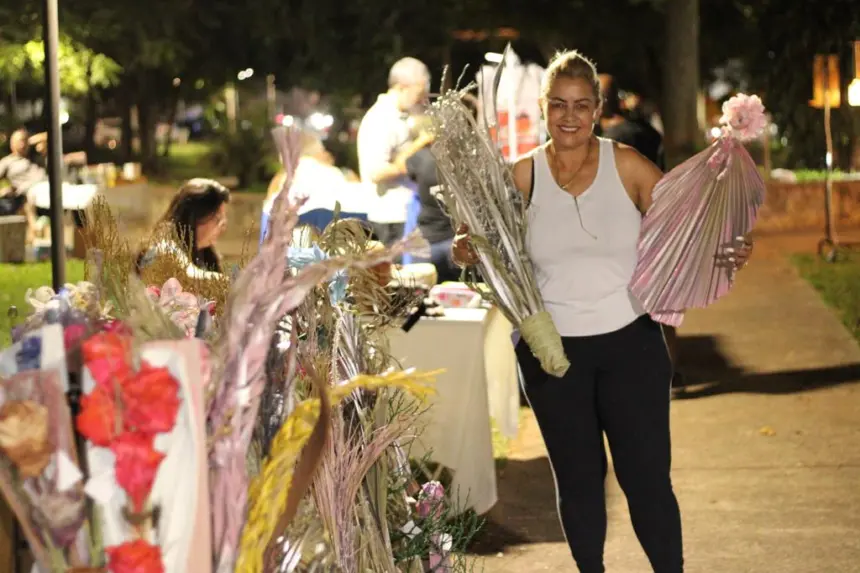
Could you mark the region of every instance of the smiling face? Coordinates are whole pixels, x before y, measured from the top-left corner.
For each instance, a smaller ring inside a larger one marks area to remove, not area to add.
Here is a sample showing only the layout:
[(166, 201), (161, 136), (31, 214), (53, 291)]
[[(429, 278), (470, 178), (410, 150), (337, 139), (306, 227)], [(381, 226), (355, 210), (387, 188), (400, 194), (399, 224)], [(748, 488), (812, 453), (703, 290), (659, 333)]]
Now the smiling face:
[(548, 131), (556, 148), (575, 148), (586, 143), (592, 134), (595, 120), (599, 117), (600, 108), (598, 95), (595, 91), (593, 84), (584, 78), (559, 75), (554, 78), (542, 102)]

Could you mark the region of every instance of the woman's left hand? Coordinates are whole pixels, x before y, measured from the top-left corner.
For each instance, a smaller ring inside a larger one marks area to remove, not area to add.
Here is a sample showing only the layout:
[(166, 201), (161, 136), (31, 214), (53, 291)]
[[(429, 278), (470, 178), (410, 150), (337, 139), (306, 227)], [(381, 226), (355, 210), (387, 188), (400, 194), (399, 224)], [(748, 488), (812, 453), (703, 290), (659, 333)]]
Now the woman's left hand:
[(746, 266), (752, 254), (753, 248), (753, 242), (751, 237), (736, 237), (733, 242), (723, 246), (716, 256), (717, 266), (730, 269), (733, 272), (740, 270)]

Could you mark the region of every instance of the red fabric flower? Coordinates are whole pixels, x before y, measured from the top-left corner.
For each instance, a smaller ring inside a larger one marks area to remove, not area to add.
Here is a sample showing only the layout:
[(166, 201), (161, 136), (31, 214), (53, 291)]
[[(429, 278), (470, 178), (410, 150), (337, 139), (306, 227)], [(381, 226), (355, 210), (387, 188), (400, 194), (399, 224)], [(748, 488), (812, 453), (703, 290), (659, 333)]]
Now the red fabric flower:
[(109, 321), (105, 323), (102, 329), (105, 333), (109, 333), (116, 334), (124, 336), (132, 336), (133, 332), (130, 327), (123, 322), (119, 320), (114, 319)]
[(67, 353), (72, 351), (82, 340), (86, 334), (87, 328), (84, 324), (72, 324), (64, 328), (64, 347)]
[(140, 539), (117, 546), (106, 548), (108, 560), (108, 568), (111, 573), (164, 573), (165, 569), (163, 563), (160, 548), (145, 541)]
[(159, 467), (165, 456), (154, 449), (154, 436), (137, 433), (125, 432), (116, 438), (110, 445), (116, 459), (115, 474), (117, 482), (128, 495), (132, 502), (134, 511), (139, 512), (143, 511), (144, 504), (150, 493)]
[(154, 367), (144, 361), (140, 370), (127, 381), (123, 387), (122, 395), (124, 410), (124, 424), (126, 429), (152, 434), (171, 431), (175, 425), (180, 401), (178, 395), (179, 385), (167, 369)]
[(131, 338), (112, 332), (107, 332), (95, 335), (84, 342), (82, 346), (82, 353), (84, 361), (95, 381), (100, 386), (110, 390), (116, 384), (123, 385), (127, 379), (133, 374), (130, 363), (131, 349)]
[(113, 397), (108, 390), (98, 386), (89, 394), (82, 397), (81, 402), (81, 411), (76, 418), (76, 426), (79, 432), (97, 446), (108, 447), (116, 436), (117, 422), (116, 418), (117, 414)]

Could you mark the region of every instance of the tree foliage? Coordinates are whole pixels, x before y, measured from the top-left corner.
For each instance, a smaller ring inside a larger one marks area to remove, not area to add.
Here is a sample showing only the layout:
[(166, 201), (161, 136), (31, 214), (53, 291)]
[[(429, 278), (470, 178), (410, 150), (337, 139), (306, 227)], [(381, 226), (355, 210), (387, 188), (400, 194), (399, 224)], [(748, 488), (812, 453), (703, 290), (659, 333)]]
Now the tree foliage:
[[(90, 89), (106, 88), (116, 84), (119, 80), (121, 69), (117, 63), (103, 54), (99, 54), (63, 36), (58, 47), (58, 60), (61, 91), (71, 96), (85, 95)], [(32, 40), (21, 46), (16, 46), (25, 56), (14, 60), (17, 64), (23, 58), (27, 69), (34, 71), (34, 79), (40, 82), (44, 81), (44, 43), (40, 40)]]
[(794, 0), (790, 11), (774, 0), (746, 0), (738, 4), (747, 18), (747, 24), (754, 33), (748, 35), (742, 50), (753, 88), (762, 94), (766, 105), (789, 142), (787, 162), (793, 167), (823, 168), (824, 164), (824, 142), (823, 111), (808, 107), (813, 88), (812, 67), (815, 54), (838, 54), (841, 62), (842, 107), (834, 111), (832, 128), (837, 159), (843, 167), (847, 168), (853, 143), (860, 134), (857, 109), (847, 106), (845, 89), (854, 76), (852, 42), (860, 38), (860, 13), (854, 0), (832, 0), (828, 3), (811, 0)]
[[(231, 0), (77, 0), (61, 3), (60, 24), (75, 55), (65, 65), (64, 92), (81, 94), (81, 70), (91, 65), (90, 85), (119, 111), (135, 105), (150, 136), (157, 118), (169, 119), (179, 97), (201, 99), (221, 89), (240, 69), (255, 68), (255, 81), (269, 73), (275, 73), (279, 87), (300, 86), (338, 95), (361, 94), (366, 102), (385, 88), (388, 69), (397, 58), (412, 54), (426, 61), (436, 77), (450, 60), (454, 30), (513, 27), (547, 59), (559, 48), (577, 48), (597, 61), (600, 70), (616, 75), (621, 85), (661, 102), (665, 57), (665, 0), (474, 0), (414, 0), (405, 3), (394, 0), (260, 0), (242, 3)], [(839, 52), (843, 57), (843, 84), (852, 79), (850, 41), (860, 37), (860, 15), (853, 0), (814, 1), (795, 0), (790, 10), (775, 0), (700, 0), (702, 80), (709, 80), (711, 71), (728, 60), (740, 61), (752, 88), (761, 93), (794, 150), (792, 159), (797, 165), (815, 166), (820, 163), (821, 113), (806, 106), (811, 93), (811, 64), (814, 53)], [(40, 3), (30, 0), (0, 5), (0, 78), (17, 79), (33, 60), (16, 48), (38, 37)], [(856, 133), (856, 112), (843, 107), (833, 119), (839, 145)], [(480, 48), (499, 49), (498, 43), (486, 42)]]

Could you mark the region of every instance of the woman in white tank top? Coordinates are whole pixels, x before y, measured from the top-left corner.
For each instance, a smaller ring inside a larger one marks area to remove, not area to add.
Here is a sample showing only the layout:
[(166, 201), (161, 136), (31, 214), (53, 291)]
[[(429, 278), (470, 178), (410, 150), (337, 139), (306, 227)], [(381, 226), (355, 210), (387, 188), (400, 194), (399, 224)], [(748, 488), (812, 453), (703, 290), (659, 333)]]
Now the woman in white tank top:
[[(651, 204), (651, 191), (663, 173), (633, 149), (593, 135), (593, 126), (600, 116), (600, 86), (594, 64), (576, 52), (560, 53), (547, 69), (541, 102), (551, 141), (514, 165), (514, 183), (529, 199), (528, 247), (544, 302), (560, 333), (571, 367), (562, 380), (545, 373), (522, 340), (516, 349), (527, 397), (539, 424), (554, 472), (562, 528), (581, 573), (603, 573), (603, 553), (606, 531), (604, 482), (608, 465), (602, 436), (607, 435), (617, 478), (627, 498), (634, 529), (656, 573), (679, 573), (683, 571), (681, 520), (670, 477), (669, 403), (672, 368), (660, 327), (650, 319), (627, 289), (636, 263), (641, 216)], [(454, 259), (469, 264), (475, 263), (467, 235), (454, 242)]]

